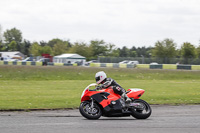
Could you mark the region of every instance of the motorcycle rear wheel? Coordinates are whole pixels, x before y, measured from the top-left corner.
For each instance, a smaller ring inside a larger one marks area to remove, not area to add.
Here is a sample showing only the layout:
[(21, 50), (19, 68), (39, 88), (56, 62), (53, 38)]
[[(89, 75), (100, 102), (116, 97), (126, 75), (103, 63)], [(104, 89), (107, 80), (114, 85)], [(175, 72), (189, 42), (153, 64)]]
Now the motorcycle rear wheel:
[(150, 106), (146, 101), (140, 99), (136, 99), (131, 102), (138, 103), (139, 103), (141, 107), (137, 108), (132, 108), (132, 116), (136, 118), (137, 119), (147, 119), (151, 114), (152, 110)]
[(93, 108), (91, 108), (91, 104), (90, 101), (85, 101), (81, 103), (79, 109), (80, 112), (82, 116), (83, 116), (88, 119), (98, 119), (102, 116), (102, 112), (100, 107), (95, 103), (93, 104)]

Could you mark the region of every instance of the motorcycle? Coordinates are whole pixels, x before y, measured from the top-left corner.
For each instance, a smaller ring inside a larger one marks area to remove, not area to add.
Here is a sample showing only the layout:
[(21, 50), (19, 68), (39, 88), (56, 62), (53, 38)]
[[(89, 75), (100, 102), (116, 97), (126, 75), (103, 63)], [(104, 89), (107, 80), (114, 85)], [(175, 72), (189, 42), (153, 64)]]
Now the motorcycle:
[[(141, 99), (139, 99), (143, 94), (146, 91), (142, 89), (128, 89), (126, 92), (127, 96), (131, 99), (131, 102), (127, 103), (125, 101), (121, 96), (115, 93), (111, 87), (99, 90), (96, 88), (98, 88), (96, 83), (92, 83), (86, 87), (82, 93), (81, 98), (81, 103), (79, 109), (80, 112), (82, 116), (88, 119), (98, 119), (102, 116), (109, 117), (117, 117), (132, 116), (137, 119), (146, 119), (150, 116), (152, 111), (150, 105), (145, 101)], [(90, 89), (91, 87), (95, 87), (95, 89)]]

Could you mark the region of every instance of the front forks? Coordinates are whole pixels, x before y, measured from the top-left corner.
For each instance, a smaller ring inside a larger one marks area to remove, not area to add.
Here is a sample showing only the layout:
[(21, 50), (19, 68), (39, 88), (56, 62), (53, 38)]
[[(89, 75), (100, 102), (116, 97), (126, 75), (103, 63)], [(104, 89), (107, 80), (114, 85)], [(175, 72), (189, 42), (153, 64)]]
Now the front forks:
[(93, 108), (94, 106), (94, 101), (92, 97), (91, 100), (91, 106), (89, 107)]
[(94, 101), (91, 97), (91, 102), (89, 107), (88, 110), (89, 113), (94, 115), (99, 111), (95, 108), (94, 104)]

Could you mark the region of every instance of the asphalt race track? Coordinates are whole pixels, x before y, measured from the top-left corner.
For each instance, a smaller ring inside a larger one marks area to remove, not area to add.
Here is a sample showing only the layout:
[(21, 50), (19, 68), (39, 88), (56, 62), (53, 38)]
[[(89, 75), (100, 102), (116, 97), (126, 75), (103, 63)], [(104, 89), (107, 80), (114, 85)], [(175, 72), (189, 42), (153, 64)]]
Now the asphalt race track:
[(151, 105), (153, 112), (149, 119), (143, 120), (137, 120), (132, 117), (116, 117), (112, 118), (102, 117), (98, 120), (87, 120), (81, 116), (78, 110), (67, 110), (45, 111), (20, 112), (0, 112), (0, 133), (126, 133), (124, 132), (131, 133), (200, 133), (200, 105), (187, 105), (177, 106), (161, 105), (163, 106), (157, 105)]

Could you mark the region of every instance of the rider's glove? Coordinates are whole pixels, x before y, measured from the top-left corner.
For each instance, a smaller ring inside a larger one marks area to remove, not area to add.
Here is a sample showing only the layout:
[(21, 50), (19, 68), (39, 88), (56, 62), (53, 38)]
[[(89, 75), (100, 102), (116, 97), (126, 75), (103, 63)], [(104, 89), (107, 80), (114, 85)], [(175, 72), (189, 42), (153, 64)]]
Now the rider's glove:
[(103, 85), (101, 85), (96, 87), (97, 90), (100, 90), (106, 87)]
[(96, 90), (100, 90), (101, 88), (101, 86), (97, 86), (96, 89)]

